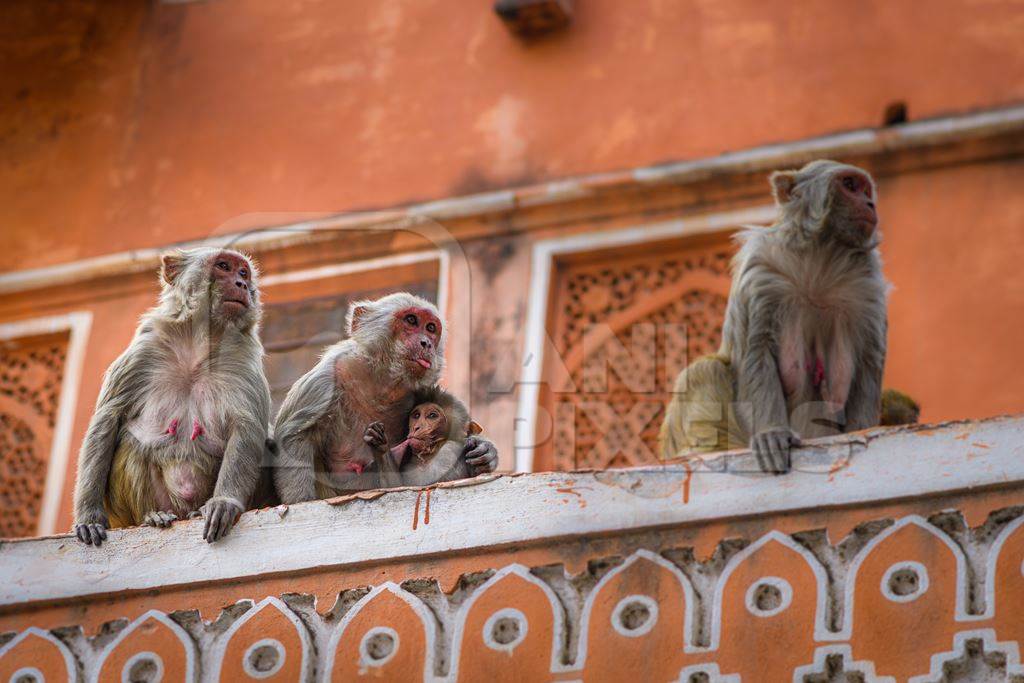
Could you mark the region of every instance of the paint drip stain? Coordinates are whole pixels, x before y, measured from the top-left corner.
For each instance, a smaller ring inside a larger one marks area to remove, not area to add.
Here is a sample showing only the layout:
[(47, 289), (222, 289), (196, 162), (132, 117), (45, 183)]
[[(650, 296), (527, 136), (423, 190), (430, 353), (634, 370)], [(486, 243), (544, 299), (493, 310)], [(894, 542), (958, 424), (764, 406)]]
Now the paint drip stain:
[(683, 480), (682, 487), (682, 500), (684, 505), (688, 504), (690, 497), (691, 483), (693, 471), (689, 463), (684, 460), (683, 465), (686, 471), (686, 474)]
[(430, 501), (432, 488), (421, 489), (417, 492), (417, 496), (414, 508), (414, 514), (412, 528), (415, 532), (419, 525), (419, 515), (421, 502), (424, 492), (426, 493), (424, 504), (424, 515), (423, 524), (427, 526), (430, 522)]

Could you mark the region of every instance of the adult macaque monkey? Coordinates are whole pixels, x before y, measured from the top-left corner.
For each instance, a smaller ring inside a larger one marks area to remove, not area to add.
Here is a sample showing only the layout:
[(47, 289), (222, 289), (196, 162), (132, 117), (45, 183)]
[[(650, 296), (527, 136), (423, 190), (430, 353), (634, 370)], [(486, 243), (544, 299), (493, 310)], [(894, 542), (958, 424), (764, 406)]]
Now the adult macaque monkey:
[(875, 185), (869, 173), (856, 167), (820, 159), (796, 171), (775, 171), (770, 180), (781, 215), (773, 227), (747, 229), (738, 236), (741, 246), (733, 262), (733, 278), (719, 354), (698, 359), (680, 374), (659, 437), (664, 458), (686, 450), (709, 451), (749, 445), (763, 470), (780, 473), (790, 469), (790, 448), (801, 439), (878, 426), (882, 375), (886, 351), (888, 285), (881, 271)]
[(75, 533), (82, 542), (99, 546), (106, 537), (106, 528), (143, 524), (162, 526), (199, 511), (206, 520), (202, 536), (210, 543), (226, 535), (248, 503), (258, 480), (267, 435), (270, 395), (262, 364), (263, 349), (258, 334), (261, 306), (254, 268), (247, 257), (236, 251), (205, 248), (163, 255), (161, 272), (162, 290), (158, 304), (143, 315), (130, 346), (109, 367), (80, 453), (75, 495)]
[(465, 406), (448, 392), (436, 387), (423, 392), (417, 392), (417, 403), (410, 413), (405, 438), (394, 446), (390, 446), (385, 426), (382, 422), (370, 423), (364, 434), (364, 441), (370, 446), (379, 476), (379, 487), (411, 486), (426, 486), (440, 482), (471, 477), (469, 464), (461, 457), (466, 439), (481, 432), (480, 426), (472, 421)]
[[(293, 503), (378, 487), (379, 478), (370, 446), (364, 440), (365, 429), (373, 422), (382, 422), (387, 434), (405, 434), (409, 414), (417, 403), (416, 393), (436, 386), (444, 361), (445, 329), (437, 308), (425, 300), (403, 291), (376, 300), (353, 302), (348, 315), (349, 338), (327, 348), (319, 363), (292, 385), (279, 411), (274, 432), (279, 452), (274, 481), (282, 503)], [(473, 474), (492, 471), (497, 463), (497, 451), (491, 442), (475, 435), (465, 440), (462, 455)]]

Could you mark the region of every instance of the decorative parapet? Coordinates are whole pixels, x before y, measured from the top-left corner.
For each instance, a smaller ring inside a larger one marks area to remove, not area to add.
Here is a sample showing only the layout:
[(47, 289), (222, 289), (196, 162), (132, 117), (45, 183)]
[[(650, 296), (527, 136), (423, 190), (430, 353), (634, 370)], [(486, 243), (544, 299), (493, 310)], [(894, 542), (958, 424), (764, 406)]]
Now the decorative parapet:
[(796, 452), (794, 473), (781, 477), (761, 476), (745, 451), (639, 469), (483, 477), (456, 485), (388, 491), (247, 513), (224, 543), (205, 545), (197, 521), (181, 522), (168, 529), (115, 530), (101, 549), (83, 547), (68, 536), (6, 542), (0, 550), (0, 681), (31, 674), (47, 680), (257, 680), (443, 679), (757, 681), (865, 681), (1024, 680), (1020, 646), (1024, 629), (1024, 418), (999, 418), (981, 422), (866, 432), (817, 442)]

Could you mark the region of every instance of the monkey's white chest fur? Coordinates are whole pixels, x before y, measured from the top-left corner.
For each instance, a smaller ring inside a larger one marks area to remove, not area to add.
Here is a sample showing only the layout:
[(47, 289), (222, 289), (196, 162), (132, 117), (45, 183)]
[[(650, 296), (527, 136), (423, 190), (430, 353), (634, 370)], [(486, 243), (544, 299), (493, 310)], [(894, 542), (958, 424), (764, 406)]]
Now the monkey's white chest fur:
[(802, 426), (806, 436), (813, 436), (817, 430), (807, 425), (821, 418), (842, 420), (840, 415), (849, 398), (855, 370), (860, 364), (857, 351), (866, 335), (865, 325), (884, 319), (884, 290), (878, 287), (879, 278), (868, 270), (831, 271), (827, 266), (819, 269), (791, 268), (780, 289), (778, 320), (783, 321), (779, 334), (777, 362), (786, 401), (791, 412), (807, 412), (807, 416), (792, 414), (790, 420)]
[(153, 379), (149, 386), (159, 388), (143, 398), (139, 411), (128, 425), (128, 430), (143, 446), (170, 454), (198, 450), (217, 458), (223, 455), (228, 433), (228, 419), (223, 408), (232, 389), (230, 374), (209, 361), (205, 343), (188, 344), (160, 353), (161, 357), (150, 370)]

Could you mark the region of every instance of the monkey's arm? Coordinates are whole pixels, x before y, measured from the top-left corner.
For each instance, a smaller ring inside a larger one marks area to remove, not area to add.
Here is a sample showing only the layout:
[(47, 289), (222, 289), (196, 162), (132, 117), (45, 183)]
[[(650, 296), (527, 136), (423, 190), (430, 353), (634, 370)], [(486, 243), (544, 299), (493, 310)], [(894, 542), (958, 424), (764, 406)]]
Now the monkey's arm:
[(881, 404), (882, 382), (886, 352), (887, 320), (883, 317), (879, 324), (871, 326), (867, 331), (859, 367), (854, 375), (845, 409), (846, 419), (844, 431), (849, 432), (876, 426), (879, 424)]
[[(269, 406), (269, 390), (263, 377), (258, 377), (248, 389), (251, 398), (249, 410), (235, 417), (233, 428), (226, 445), (222, 462), (213, 495), (200, 509), (205, 521), (203, 537), (210, 544), (228, 534), (240, 514), (246, 510), (259, 482), (262, 460), (266, 447)], [(262, 383), (262, 387), (254, 386)]]
[(124, 414), (138, 397), (140, 389), (144, 383), (137, 359), (141, 352), (134, 342), (107, 370), (88, 429), (80, 449), (74, 499), (74, 530), (79, 540), (87, 544), (99, 546), (107, 536), (105, 529), (109, 528), (109, 520), (103, 507), (114, 453), (118, 443), (118, 437)]
[(382, 422), (374, 422), (369, 425), (364, 434), (364, 440), (371, 450), (379, 477), (377, 487), (390, 488), (403, 486), (403, 478), (399, 471), (399, 467), (395, 459), (403, 457), (406, 446), (405, 442), (393, 448), (389, 448), (384, 426)]
[[(798, 437), (789, 426), (788, 413), (777, 361), (779, 331), (777, 327), (778, 312), (776, 305), (765, 296), (756, 296), (746, 301), (747, 325), (745, 345), (738, 364), (738, 409), (747, 416), (751, 429), (751, 448), (764, 472), (784, 473), (790, 469), (790, 446), (798, 442)], [(773, 277), (773, 274), (752, 272), (744, 287), (758, 291), (759, 280)]]
[(277, 415), (274, 431), (278, 449), (278, 456), (274, 471), (274, 483), (282, 503), (288, 504), (317, 499), (315, 459), (320, 456), (319, 442), (316, 433), (318, 425), (327, 415), (336, 399), (336, 386), (333, 369), (333, 360), (325, 355), (321, 362), (300, 378), (289, 391)]

